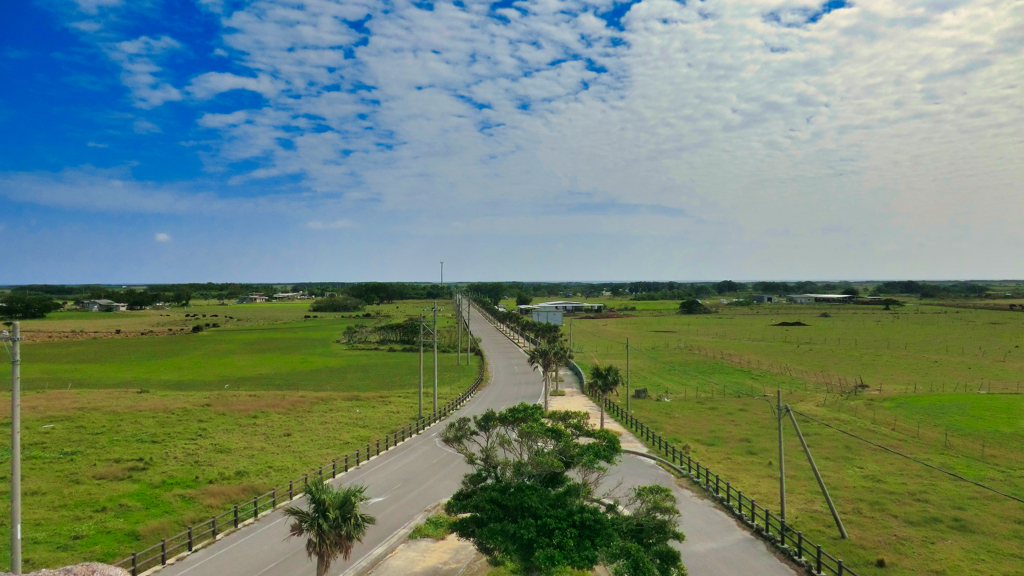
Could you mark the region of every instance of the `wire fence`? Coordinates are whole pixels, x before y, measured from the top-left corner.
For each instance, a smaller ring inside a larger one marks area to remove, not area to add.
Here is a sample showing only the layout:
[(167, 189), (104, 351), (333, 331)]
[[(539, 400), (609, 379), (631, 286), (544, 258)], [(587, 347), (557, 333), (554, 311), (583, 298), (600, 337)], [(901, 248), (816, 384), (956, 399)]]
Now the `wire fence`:
[[(802, 532), (794, 529), (764, 506), (758, 505), (754, 499), (733, 487), (731, 483), (667, 441), (616, 403), (604, 398), (604, 404), (606, 412), (636, 434), (638, 438), (664, 457), (664, 461), (682, 475), (687, 476), (757, 534), (777, 548), (792, 561), (817, 575), (858, 576), (856, 572), (845, 566), (843, 560), (835, 557), (823, 550), (822, 546), (804, 537)], [(537, 344), (533, 339), (483, 313), (486, 319), (513, 340), (533, 345)], [(569, 368), (580, 380), (584, 393), (587, 393), (586, 377), (581, 368), (574, 362), (570, 362)]]
[(412, 438), (434, 424), (446, 418), (461, 407), (477, 392), (483, 381), (485, 372), (485, 365), (482, 352), (478, 346), (473, 353), (481, 357), (480, 372), (472, 384), (456, 398), (438, 408), (437, 412), (416, 420), (406, 426), (330, 462), (246, 502), (236, 505), (231, 509), (200, 524), (189, 526), (185, 531), (165, 539), (150, 547), (136, 552), (114, 564), (129, 571), (134, 576), (156, 567), (165, 565), (178, 557), (204, 547), (302, 496), (305, 488), (311, 480), (322, 482), (335, 478)]
[[(605, 398), (604, 402), (607, 413), (633, 432), (644, 442), (650, 446), (681, 474), (687, 476), (719, 502), (736, 517), (767, 541), (775, 546), (792, 561), (818, 574), (844, 575), (857, 576), (856, 572), (845, 566), (843, 561), (825, 552), (820, 545), (803, 536), (802, 532), (795, 530), (767, 508), (757, 504), (755, 499), (733, 487), (731, 483), (673, 445), (629, 413), (620, 405)], [(577, 366), (573, 371), (580, 375), (581, 371)]]

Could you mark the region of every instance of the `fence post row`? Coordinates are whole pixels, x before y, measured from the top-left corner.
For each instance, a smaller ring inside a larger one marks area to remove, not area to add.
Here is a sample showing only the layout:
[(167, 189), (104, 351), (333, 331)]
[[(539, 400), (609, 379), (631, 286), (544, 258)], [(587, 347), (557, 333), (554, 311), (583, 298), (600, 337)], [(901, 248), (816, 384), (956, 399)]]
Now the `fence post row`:
[[(636, 431), (642, 439), (653, 445), (681, 467), (685, 455), (686, 463), (686, 473), (708, 491), (712, 491), (711, 470), (666, 441), (664, 437), (658, 434), (619, 405), (606, 398), (604, 402), (606, 409), (611, 415), (621, 418), (626, 427)], [(795, 543), (795, 558), (802, 558), (807, 547), (813, 548), (815, 555), (814, 562), (817, 575), (822, 573), (822, 568), (827, 568), (830, 572), (839, 576), (844, 575), (857, 576), (855, 572), (846, 567), (841, 560), (834, 559), (823, 552), (820, 546), (806, 540), (798, 530), (795, 537), (789, 536), (793, 531), (782, 518), (777, 518), (778, 530), (777, 538), (772, 538), (771, 526), (772, 516), (768, 508), (764, 509), (763, 530), (769, 540), (777, 540), (779, 545), (787, 548), (790, 541)], [(759, 531), (762, 527), (757, 510), (756, 499), (746, 498), (749, 503), (749, 517), (744, 504), (743, 491), (735, 490), (736, 504), (734, 508), (742, 518), (748, 521)], [(725, 504), (733, 508), (733, 489), (729, 481), (725, 481)], [(722, 480), (720, 474), (714, 474), (715, 480), (713, 489), (715, 496), (721, 498), (722, 493), (721, 486)], [(823, 562), (823, 555), (833, 559), (836, 565), (835, 569)]]

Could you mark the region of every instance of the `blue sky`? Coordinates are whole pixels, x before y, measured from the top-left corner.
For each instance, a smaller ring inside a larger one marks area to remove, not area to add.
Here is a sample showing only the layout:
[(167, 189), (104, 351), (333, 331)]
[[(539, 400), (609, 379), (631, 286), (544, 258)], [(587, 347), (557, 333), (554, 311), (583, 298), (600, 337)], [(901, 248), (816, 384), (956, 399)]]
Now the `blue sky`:
[(1015, 1), (673, 0), (504, 0), (494, 3), (403, 1), (42, 0), (4, 3), (0, 27), (0, 284), (25, 283), (339, 280), (431, 280), (443, 258), (449, 280), (1020, 278), (1024, 235), (1024, 5)]

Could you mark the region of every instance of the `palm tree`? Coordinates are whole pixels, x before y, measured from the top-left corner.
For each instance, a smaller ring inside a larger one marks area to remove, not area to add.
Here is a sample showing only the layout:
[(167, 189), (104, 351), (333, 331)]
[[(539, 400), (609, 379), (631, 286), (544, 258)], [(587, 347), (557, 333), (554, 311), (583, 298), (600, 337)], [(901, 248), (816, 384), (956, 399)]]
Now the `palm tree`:
[(356, 542), (361, 542), (369, 526), (376, 523), (376, 518), (361, 511), (361, 506), (370, 499), (365, 494), (366, 487), (355, 485), (336, 489), (330, 484), (315, 482), (306, 486), (305, 493), (307, 509), (292, 507), (285, 508), (284, 514), (293, 520), (290, 529), (290, 536), (307, 536), (306, 549), (307, 555), (311, 559), (315, 556), (317, 561), (316, 576), (325, 576), (332, 562), (339, 556), (348, 561)]
[(600, 404), (601, 412), (600, 427), (604, 430), (605, 410), (605, 399), (608, 394), (613, 393), (617, 393), (617, 388), (622, 384), (622, 378), (619, 369), (613, 365), (609, 365), (604, 367), (597, 365), (592, 368), (590, 385), (591, 389), (596, 391), (600, 396)]
[(553, 346), (549, 344), (543, 344), (535, 347), (528, 352), (528, 362), (534, 369), (542, 372), (544, 384), (544, 407), (545, 413), (548, 409), (549, 375), (555, 366), (557, 361), (555, 351)]
[(559, 390), (558, 383), (558, 376), (557, 372), (560, 367), (568, 365), (573, 359), (574, 355), (570, 349), (563, 343), (559, 342), (554, 347), (553, 354), (555, 358), (554, 375), (555, 390)]

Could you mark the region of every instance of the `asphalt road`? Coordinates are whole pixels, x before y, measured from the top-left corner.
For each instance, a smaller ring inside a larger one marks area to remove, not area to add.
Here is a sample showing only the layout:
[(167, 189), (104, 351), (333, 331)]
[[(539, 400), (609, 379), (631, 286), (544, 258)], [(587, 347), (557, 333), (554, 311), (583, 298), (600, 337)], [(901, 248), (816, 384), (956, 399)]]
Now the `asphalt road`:
[[(462, 476), (468, 469), (460, 457), (443, 446), (437, 437), (444, 422), (338, 478), (335, 483), (364, 483), (372, 500), (366, 507), (378, 520), (347, 562), (337, 561), (330, 570), (331, 576), (344, 574), (359, 564), (426, 508), (448, 497), (457, 489)], [(688, 538), (679, 547), (691, 576), (731, 576), (740, 575), (795, 576), (796, 572), (774, 557), (765, 546), (714, 505), (675, 485), (672, 475), (647, 460), (628, 456), (611, 471), (609, 482), (622, 482), (623, 487), (657, 482), (672, 487), (678, 499), (682, 518), (679, 526)], [(287, 538), (287, 521), (279, 510), (160, 571), (162, 575), (207, 576), (309, 576), (315, 572), (315, 564), (306, 558), (303, 540)], [(522, 402), (542, 401), (542, 385), (540, 375), (529, 367), (521, 350), (488, 323), (474, 310), (472, 314), (473, 333), (482, 338), (482, 346), (489, 362), (492, 382), (458, 412), (455, 416), (478, 414), (489, 408), (500, 409)]]
[[(372, 499), (366, 510), (377, 517), (377, 524), (370, 529), (362, 544), (357, 544), (349, 562), (338, 561), (331, 566), (330, 575), (343, 574), (386, 541), (423, 510), (454, 493), (468, 468), (460, 457), (443, 446), (437, 437), (444, 425), (444, 421), (423, 433), (340, 477), (335, 484), (365, 484)], [(309, 576), (315, 572), (315, 564), (306, 558), (303, 539), (288, 538), (287, 522), (281, 511), (277, 511), (162, 570), (160, 575), (207, 576)], [(455, 416), (480, 414), (488, 408), (501, 409), (524, 401), (532, 403), (542, 398), (542, 382), (539, 374), (529, 367), (521, 351), (473, 310), (471, 320), (473, 334), (482, 338), (482, 347), (490, 364), (491, 382), (463, 407)]]

